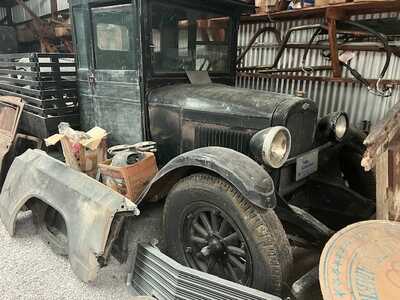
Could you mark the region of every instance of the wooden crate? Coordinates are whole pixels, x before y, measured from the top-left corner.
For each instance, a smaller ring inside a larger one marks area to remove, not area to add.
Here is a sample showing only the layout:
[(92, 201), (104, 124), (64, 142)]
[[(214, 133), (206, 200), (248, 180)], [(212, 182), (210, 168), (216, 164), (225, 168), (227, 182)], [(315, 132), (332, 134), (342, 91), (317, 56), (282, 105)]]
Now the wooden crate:
[(59, 122), (68, 122), (75, 128), (79, 128), (79, 112), (76, 71), (74, 54), (28, 53), (16, 53), (12, 54), (0, 54), (0, 95), (21, 97), (25, 103), (20, 127), (29, 134), (41, 138), (45, 138), (50, 135), (59, 132), (57, 127)]

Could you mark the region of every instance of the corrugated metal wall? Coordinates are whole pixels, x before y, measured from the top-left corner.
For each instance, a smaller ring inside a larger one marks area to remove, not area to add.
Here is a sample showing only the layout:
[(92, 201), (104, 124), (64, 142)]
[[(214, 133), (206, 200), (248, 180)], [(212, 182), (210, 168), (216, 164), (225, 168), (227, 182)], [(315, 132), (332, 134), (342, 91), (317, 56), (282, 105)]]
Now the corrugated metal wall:
[[(38, 16), (43, 16), (51, 14), (51, 9), (50, 0), (30, 0), (24, 3)], [(19, 5), (12, 8), (12, 15), (14, 23), (20, 23), (25, 22), (31, 20), (30, 15)], [(68, 9), (69, 5), (68, 4), (68, 0), (57, 0), (57, 6), (59, 11), (63, 10)]]
[[(237, 82), (238, 86), (292, 94), (299, 90), (303, 91), (318, 104), (320, 116), (335, 111), (347, 111), (352, 122), (357, 124), (363, 120), (370, 120), (373, 124), (382, 117), (400, 98), (400, 87), (395, 87), (393, 95), (389, 98), (382, 98), (369, 93), (366, 88), (357, 83), (353, 84), (333, 82), (324, 82), (305, 80), (297, 80), (244, 77), (238, 77)], [(272, 33), (267, 33), (257, 39), (256, 43), (245, 57), (244, 66), (250, 66), (272, 64), (277, 51), (277, 42)], [(385, 53), (358, 51), (355, 56), (350, 65), (359, 71), (365, 78), (376, 79), (385, 61)], [(270, 26), (274, 26), (280, 31), (282, 36), (290, 27), (309, 24), (323, 23), (323, 19), (306, 19), (301, 20), (270, 23), (244, 24), (240, 27), (238, 43), (240, 49), (246, 46), (250, 39), (259, 28)], [(278, 68), (299, 67), (304, 50), (300, 49), (286, 49), (280, 61)], [(307, 66), (331, 65), (321, 54), (322, 50), (310, 50), (307, 59)], [(398, 57), (392, 56), (390, 66), (384, 79), (400, 79), (400, 61)], [(293, 33), (289, 43), (307, 43), (314, 30)], [(386, 13), (384, 14), (359, 16), (353, 19), (362, 19), (392, 17), (400, 17), (400, 13)], [(312, 76), (332, 76), (330, 71), (313, 72)], [(343, 77), (352, 78), (351, 74), (344, 69)]]
[[(249, 78), (243, 77), (236, 80), (238, 86), (292, 94), (299, 90), (305, 91), (308, 97), (316, 101), (321, 116), (333, 111), (343, 110), (348, 112), (352, 122), (357, 123), (363, 120), (369, 120), (374, 123), (384, 115), (400, 98), (400, 87), (396, 87), (391, 98), (384, 98), (373, 95), (358, 83), (353, 84), (333, 82), (324, 82), (305, 80), (271, 79), (261, 78)], [(267, 33), (260, 37), (255, 45), (245, 57), (244, 66), (249, 66), (269, 64), (274, 60), (277, 50), (277, 42), (272, 34)], [(243, 48), (258, 29), (267, 26), (274, 26), (280, 31), (282, 36), (290, 27), (309, 24), (322, 23), (324, 19), (309, 19), (268, 23), (247, 24), (240, 26), (238, 43), (239, 48)], [(385, 61), (385, 54), (374, 52), (357, 52), (356, 57), (352, 60), (351, 65), (367, 78), (376, 78)], [(284, 52), (278, 67), (299, 67), (304, 50), (298, 49), (289, 49)], [(50, 0), (30, 0), (25, 3), (39, 16), (51, 14)], [(321, 50), (310, 50), (308, 57), (308, 65), (327, 65), (331, 64), (321, 54)], [(399, 57), (393, 57), (385, 79), (400, 79), (400, 61)], [(20, 23), (30, 20), (30, 16), (21, 7), (17, 6), (12, 9), (14, 23)], [(310, 30), (292, 34), (291, 43), (307, 43), (314, 31)], [(400, 17), (400, 13), (386, 13), (384, 14), (358, 16), (353, 19), (367, 19), (371, 18)], [(68, 0), (57, 0), (59, 10), (68, 9)], [(317, 71), (312, 76), (330, 76), (330, 71)], [(353, 77), (344, 69), (343, 76), (349, 78)], [(0, 10), (0, 18), (5, 16), (5, 11)]]
[(6, 9), (2, 7), (0, 7), (0, 19), (1, 19), (5, 18), (7, 14), (6, 13)]

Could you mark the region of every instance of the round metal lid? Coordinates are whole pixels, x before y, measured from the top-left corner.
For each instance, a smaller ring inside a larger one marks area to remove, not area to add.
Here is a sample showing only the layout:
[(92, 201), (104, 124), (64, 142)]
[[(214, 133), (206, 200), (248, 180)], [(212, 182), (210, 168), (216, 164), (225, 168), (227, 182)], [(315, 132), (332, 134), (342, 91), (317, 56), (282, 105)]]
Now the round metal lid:
[(357, 223), (349, 226), (336, 233), (328, 242), (324, 248), (320, 259), (319, 274), (319, 280), (324, 300), (387, 300), (400, 299), (400, 223), (387, 221), (374, 220)]

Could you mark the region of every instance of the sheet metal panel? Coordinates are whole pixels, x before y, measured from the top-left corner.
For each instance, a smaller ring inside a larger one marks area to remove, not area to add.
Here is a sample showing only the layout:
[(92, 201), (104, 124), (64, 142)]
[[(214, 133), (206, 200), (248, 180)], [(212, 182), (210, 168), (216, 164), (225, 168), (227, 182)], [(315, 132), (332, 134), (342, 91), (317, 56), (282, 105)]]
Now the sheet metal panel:
[[(400, 98), (400, 87), (396, 87), (391, 98), (383, 98), (371, 94), (358, 83), (354, 84), (331, 82), (319, 82), (307, 80), (274, 79), (254, 78), (241, 78), (237, 77), (237, 86), (292, 94), (299, 90), (303, 90), (306, 94), (318, 104), (320, 117), (330, 112), (340, 110), (347, 111), (352, 122), (357, 123), (363, 120), (368, 120), (374, 123), (382, 117)], [(276, 55), (278, 47), (276, 39), (272, 33), (267, 33), (259, 37), (256, 43), (246, 55), (242, 65), (247, 66), (263, 65), (272, 63)], [(272, 22), (263, 22), (252, 24), (244, 24), (240, 25), (238, 41), (239, 51), (244, 48), (256, 31), (262, 27), (275, 26), (281, 33), (282, 37), (290, 27), (310, 24), (323, 23), (323, 19), (319, 18), (301, 20)], [(385, 53), (359, 51), (351, 62), (351, 66), (359, 71), (364, 77), (373, 79), (377, 77), (385, 62)], [(279, 63), (278, 68), (293, 67), (299, 67), (304, 50), (300, 49), (286, 49)], [(306, 66), (330, 65), (329, 61), (321, 55), (323, 50), (309, 50)], [(390, 66), (384, 79), (400, 79), (400, 59), (393, 55)], [(307, 43), (314, 30), (294, 32), (289, 43)], [(369, 15), (356, 16), (352, 19), (362, 19), (396, 17), (400, 18), (400, 12)], [(316, 71), (311, 76), (331, 76), (331, 71)], [(352, 78), (348, 71), (343, 70), (343, 78)], [(322, 36), (318, 39), (326, 39), (326, 36)], [(304, 75), (304, 73), (299, 73), (295, 75)]]
[[(39, 16), (43, 16), (51, 14), (51, 0), (30, 0), (25, 2), (25, 3), (35, 14)], [(31, 20), (30, 15), (19, 5), (12, 7), (12, 15), (14, 23), (20, 23), (25, 22)], [(69, 8), (68, 0), (57, 0), (57, 5), (58, 11), (65, 10)]]

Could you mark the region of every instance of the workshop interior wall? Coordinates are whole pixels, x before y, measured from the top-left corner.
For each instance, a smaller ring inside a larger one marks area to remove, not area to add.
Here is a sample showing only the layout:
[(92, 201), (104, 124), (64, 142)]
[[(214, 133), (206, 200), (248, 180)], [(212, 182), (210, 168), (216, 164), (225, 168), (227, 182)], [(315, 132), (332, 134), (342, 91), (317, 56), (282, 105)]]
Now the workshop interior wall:
[[(237, 86), (292, 94), (300, 90), (317, 103), (320, 117), (334, 111), (347, 111), (352, 122), (359, 126), (363, 120), (367, 120), (374, 124), (400, 99), (400, 86), (395, 87), (392, 97), (387, 98), (379, 97), (368, 92), (366, 88), (357, 83), (344, 83), (328, 81), (321, 81), (243, 77), (237, 76)], [(247, 54), (243, 62), (242, 66), (251, 66), (271, 64), (278, 50), (276, 38), (270, 33), (260, 36), (255, 44)], [(288, 21), (266, 22), (251, 24), (244, 24), (240, 26), (238, 42), (239, 50), (244, 48), (257, 30), (263, 27), (275, 26), (283, 36), (289, 28), (302, 25), (322, 23), (324, 19), (309, 19)], [(352, 61), (351, 66), (368, 79), (376, 79), (385, 62), (386, 54), (382, 52), (374, 52), (358, 51)], [(286, 49), (279, 63), (278, 68), (299, 67), (304, 50), (300, 49)], [(329, 61), (322, 56), (322, 50), (310, 50), (307, 59), (307, 66), (331, 65)], [(400, 58), (393, 55), (385, 79), (400, 79)], [(294, 32), (289, 43), (307, 43), (310, 39), (314, 30)], [(353, 20), (364, 19), (396, 17), (400, 19), (400, 12), (370, 15), (353, 16)], [(310, 76), (317, 76), (330, 77), (332, 71), (316, 71)], [(353, 78), (347, 70), (343, 70), (342, 78)], [(400, 37), (395, 43), (400, 46)], [(295, 74), (303, 76), (304, 72)], [(323, 36), (319, 39), (328, 39)]]

